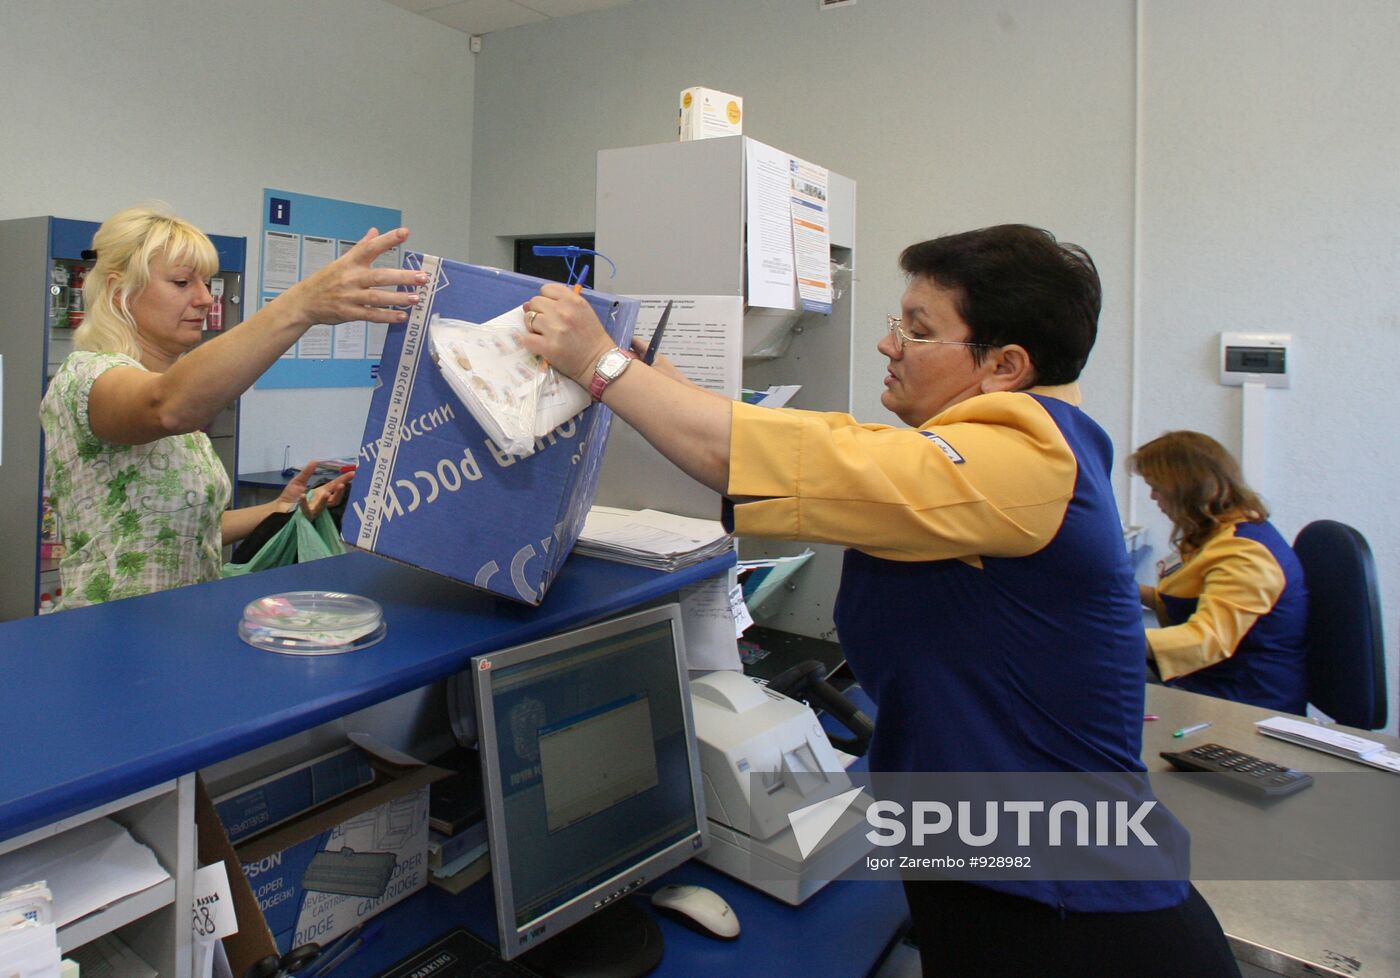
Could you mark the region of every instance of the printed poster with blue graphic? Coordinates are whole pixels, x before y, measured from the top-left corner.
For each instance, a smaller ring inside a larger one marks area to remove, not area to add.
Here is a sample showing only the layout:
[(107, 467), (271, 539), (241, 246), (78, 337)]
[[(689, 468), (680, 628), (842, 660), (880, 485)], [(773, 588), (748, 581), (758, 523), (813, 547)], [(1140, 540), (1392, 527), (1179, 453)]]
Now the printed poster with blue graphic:
[[(384, 232), (400, 226), (403, 218), (399, 210), (271, 189), (264, 189), (259, 296), (263, 306), (292, 286), (344, 254), (372, 227)], [(260, 389), (289, 388), (372, 387), (375, 382), (388, 325), (356, 321), (336, 325), (316, 324), (259, 378), (255, 386)], [(401, 248), (395, 247), (376, 260), (376, 266), (400, 268)]]

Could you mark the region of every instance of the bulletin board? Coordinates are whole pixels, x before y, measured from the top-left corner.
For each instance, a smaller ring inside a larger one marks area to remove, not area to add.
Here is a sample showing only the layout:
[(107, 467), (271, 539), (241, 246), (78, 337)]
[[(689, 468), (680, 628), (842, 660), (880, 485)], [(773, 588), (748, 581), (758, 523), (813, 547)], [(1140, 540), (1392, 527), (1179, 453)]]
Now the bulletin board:
[[(343, 255), (372, 227), (385, 231), (401, 226), (402, 216), (399, 210), (271, 189), (264, 189), (259, 290), (260, 305), (265, 305), (291, 286)], [(334, 325), (315, 325), (259, 378), (256, 388), (288, 388), (369, 387), (374, 385), (387, 329), (387, 325), (358, 321)], [(401, 247), (395, 247), (375, 261), (376, 266), (398, 268), (401, 264)]]

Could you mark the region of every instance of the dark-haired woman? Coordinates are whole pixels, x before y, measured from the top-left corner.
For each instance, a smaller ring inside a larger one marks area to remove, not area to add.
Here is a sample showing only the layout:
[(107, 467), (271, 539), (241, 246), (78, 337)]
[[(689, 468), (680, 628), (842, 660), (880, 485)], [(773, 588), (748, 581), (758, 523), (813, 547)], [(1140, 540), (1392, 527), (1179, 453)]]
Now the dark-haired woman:
[(1300, 564), (1287, 541), (1268, 520), (1268, 509), (1245, 482), (1236, 461), (1216, 440), (1197, 432), (1176, 430), (1143, 445), (1129, 460), (1130, 468), (1146, 480), (1154, 500), (1173, 524), (1172, 541), (1180, 557), (1167, 563), (1156, 587), (1140, 586), (1144, 606), (1155, 611), (1163, 627), (1147, 629), (1148, 650), (1163, 680), (1170, 686), (1299, 715), (1307, 706), (1305, 644), (1308, 598)]
[[(662, 357), (652, 367), (615, 348), (586, 301), (556, 282), (526, 303), (527, 347), (589, 390), (689, 475), (725, 495), (737, 535), (828, 542), (847, 546), (834, 618), (850, 665), (880, 709), (868, 756), (872, 772), (1094, 772), (1131, 785), (1142, 771), (1143, 643), (1133, 578), (1111, 485), (1111, 444), (1105, 431), (1080, 409), (1077, 380), (1096, 338), (1102, 287), (1090, 255), (1035, 227), (1004, 225), (919, 242), (900, 255), (908, 284), (876, 347), (887, 360), (880, 403), (908, 427), (859, 423), (850, 415), (752, 407), (683, 383)], [(904, 880), (924, 974), (1064, 978), (1237, 978), (1239, 973), (1216, 918), (1186, 878), (1072, 878), (1048, 879)]]

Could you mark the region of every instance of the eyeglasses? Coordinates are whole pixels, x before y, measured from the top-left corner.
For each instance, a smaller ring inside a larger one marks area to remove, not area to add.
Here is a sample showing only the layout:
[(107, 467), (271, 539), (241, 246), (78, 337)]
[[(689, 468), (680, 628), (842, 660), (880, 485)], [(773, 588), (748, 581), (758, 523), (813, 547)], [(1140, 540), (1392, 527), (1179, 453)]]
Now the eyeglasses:
[(994, 344), (944, 340), (933, 338), (925, 338), (909, 336), (902, 328), (902, 317), (886, 316), (889, 331), (898, 352), (902, 354), (906, 343), (937, 344), (989, 349), (994, 348)]

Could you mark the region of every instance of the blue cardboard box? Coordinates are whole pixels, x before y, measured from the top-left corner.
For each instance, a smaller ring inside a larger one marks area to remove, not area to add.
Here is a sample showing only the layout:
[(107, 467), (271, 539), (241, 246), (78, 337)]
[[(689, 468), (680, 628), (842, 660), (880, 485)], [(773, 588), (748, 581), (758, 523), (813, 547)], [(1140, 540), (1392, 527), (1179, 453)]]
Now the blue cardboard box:
[[(358, 460), (359, 467), (341, 525), (345, 542), (527, 604), (538, 606), (577, 538), (594, 497), (613, 414), (597, 403), (536, 442), (536, 452), (525, 457), (507, 454), (495, 445), (464, 407), (429, 355), (428, 324), (434, 314), (475, 323), (487, 322), (537, 295), (543, 279), (411, 252), (405, 255), (404, 267), (421, 267), (431, 278), (409, 321), (389, 328)], [(625, 348), (629, 343), (639, 307), (637, 300), (593, 292), (584, 293), (612, 337)]]
[(333, 799), (370, 784), (375, 776), (368, 757), (358, 747), (348, 746), (267, 777), (214, 800), (215, 808), (231, 842), (237, 844), (256, 833), (270, 829)]

